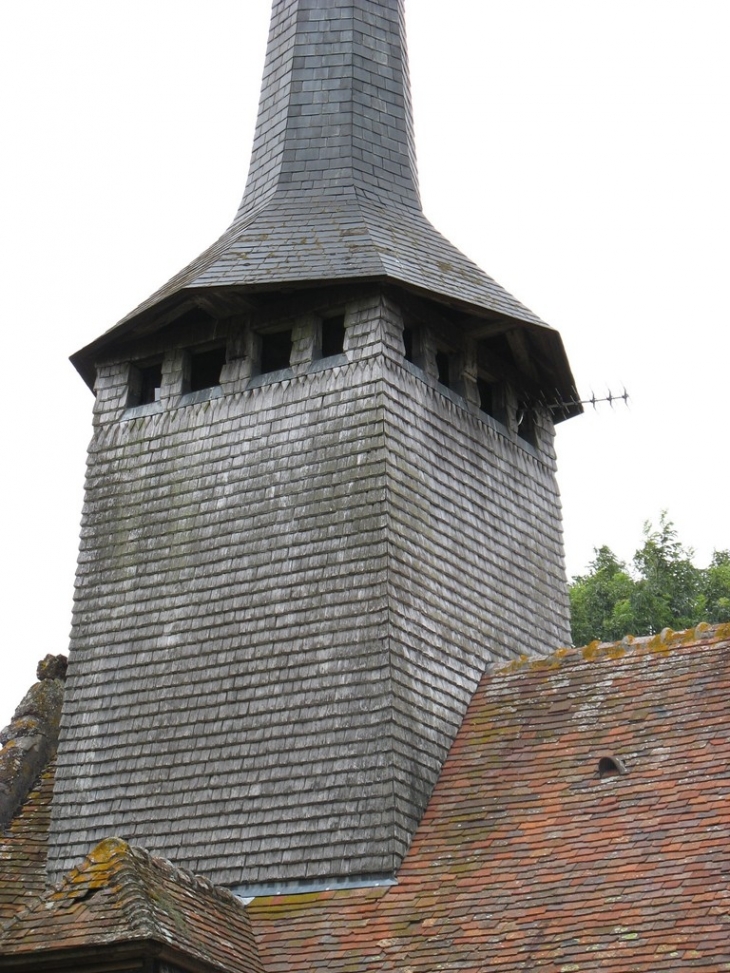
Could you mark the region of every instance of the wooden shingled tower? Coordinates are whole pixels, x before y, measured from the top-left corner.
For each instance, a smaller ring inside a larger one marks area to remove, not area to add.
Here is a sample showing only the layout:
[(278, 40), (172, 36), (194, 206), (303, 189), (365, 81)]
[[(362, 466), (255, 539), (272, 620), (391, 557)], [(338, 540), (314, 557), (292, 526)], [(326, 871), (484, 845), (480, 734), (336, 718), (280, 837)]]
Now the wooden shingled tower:
[(480, 675), (490, 661), (568, 642), (568, 612), (553, 441), (553, 423), (579, 410), (560, 337), (441, 237), (423, 215), (417, 185), (402, 0), (275, 0), (249, 178), (239, 212), (224, 236), (141, 307), (72, 359), (96, 393), (68, 677), (53, 810), (50, 862), (56, 876), (75, 863), (99, 840), (113, 834), (233, 888), (387, 880), (403, 856)]

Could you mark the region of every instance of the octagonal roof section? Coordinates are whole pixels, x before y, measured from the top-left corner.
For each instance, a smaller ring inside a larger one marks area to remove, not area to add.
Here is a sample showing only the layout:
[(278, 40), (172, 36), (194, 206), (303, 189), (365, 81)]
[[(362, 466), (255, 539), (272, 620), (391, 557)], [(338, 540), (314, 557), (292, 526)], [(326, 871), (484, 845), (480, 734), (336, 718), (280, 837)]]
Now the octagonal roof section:
[[(404, 20), (404, 0), (274, 0), (252, 157), (244, 196), (234, 221), (221, 238), (112, 329), (71, 357), (86, 382), (93, 384), (96, 363), (114, 351), (115, 346), (163, 327), (192, 307), (216, 305), (244, 310), (260, 293), (334, 284), (383, 281), (459, 310), (464, 327), (475, 335), (520, 329), (534, 349), (546, 395), (567, 403), (577, 399), (570, 367), (559, 334), (519, 302), (434, 229), (422, 212), (418, 186)], [(582, 410), (572, 403), (555, 418), (565, 418)]]

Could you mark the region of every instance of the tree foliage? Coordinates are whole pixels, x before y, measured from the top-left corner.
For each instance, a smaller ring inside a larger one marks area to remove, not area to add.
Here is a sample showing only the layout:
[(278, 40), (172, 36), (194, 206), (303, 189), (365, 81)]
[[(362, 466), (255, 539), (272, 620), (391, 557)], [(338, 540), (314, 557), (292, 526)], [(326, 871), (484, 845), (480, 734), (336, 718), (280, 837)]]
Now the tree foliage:
[(615, 641), (627, 634), (641, 635), (657, 633), (667, 626), (679, 631), (703, 621), (714, 623), (730, 621), (730, 551), (716, 551), (707, 569), (696, 568), (692, 562), (694, 551), (681, 545), (673, 524), (663, 511), (658, 528), (645, 522), (643, 544), (635, 553), (631, 569), (606, 546), (597, 549), (588, 574), (574, 577), (570, 589), (573, 643), (580, 646), (594, 640)]

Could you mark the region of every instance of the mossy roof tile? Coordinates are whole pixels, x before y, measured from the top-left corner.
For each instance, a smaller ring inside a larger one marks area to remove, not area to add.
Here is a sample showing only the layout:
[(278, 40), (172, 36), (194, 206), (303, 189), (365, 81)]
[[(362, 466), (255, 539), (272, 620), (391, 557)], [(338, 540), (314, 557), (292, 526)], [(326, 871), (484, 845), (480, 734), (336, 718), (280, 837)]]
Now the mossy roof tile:
[[(486, 674), (478, 688), (394, 887), (253, 901), (249, 909), (266, 970), (334, 971), (364, 970), (552, 970), (649, 971), (730, 969), (730, 776), (726, 770), (730, 762), (730, 626), (694, 630), (558, 653)], [(604, 754), (622, 758), (628, 773), (601, 778), (597, 763)]]
[[(395, 886), (255, 899), (247, 909), (230, 895), (114, 838), (103, 842), (41, 902), (51, 772), (45, 774), (1, 841), (0, 918), (9, 916), (0, 950), (0, 970), (23, 956), (130, 942), (151, 942), (212, 969), (342, 973), (353, 970), (506, 970), (534, 969), (620, 971), (722, 970), (730, 967), (730, 774), (730, 715), (730, 625), (696, 630), (567, 651), (487, 673), (475, 694)], [(605, 754), (621, 758), (628, 773), (601, 778), (597, 764)]]
[(33, 954), (41, 966), (44, 955), (61, 956), (75, 950), (82, 957), (85, 949), (97, 952), (99, 948), (148, 943), (163, 955), (191, 958), (200, 968), (237, 973), (259, 973), (262, 969), (244, 905), (226, 890), (217, 887), (115, 837), (101, 841), (79, 866), (71, 871), (58, 885), (15, 916), (6, 927), (0, 943), (0, 969), (11, 968), (25, 955)]
[(45, 870), (50, 812), (50, 805), (53, 789), (54, 766), (52, 762), (40, 776), (6, 830), (0, 834), (0, 928), (30, 902), (40, 897), (45, 889)]

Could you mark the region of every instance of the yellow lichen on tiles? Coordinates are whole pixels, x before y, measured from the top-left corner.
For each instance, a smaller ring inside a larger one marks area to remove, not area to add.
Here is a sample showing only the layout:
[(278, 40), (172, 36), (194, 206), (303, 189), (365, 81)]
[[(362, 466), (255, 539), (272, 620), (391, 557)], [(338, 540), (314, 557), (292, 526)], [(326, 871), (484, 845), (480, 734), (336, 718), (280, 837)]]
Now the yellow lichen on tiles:
[(595, 640), (586, 645), (582, 650), (582, 656), (587, 661), (594, 661), (599, 655), (601, 644), (599, 640)]
[(112, 836), (104, 839), (97, 844), (87, 857), (91, 863), (104, 863), (123, 854), (129, 850), (129, 846), (127, 842), (117, 837)]
[(533, 657), (527, 654), (521, 654), (521, 655), (498, 669), (497, 672), (505, 675), (520, 671), (522, 669), (532, 661)]

